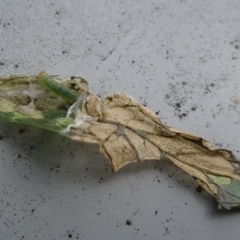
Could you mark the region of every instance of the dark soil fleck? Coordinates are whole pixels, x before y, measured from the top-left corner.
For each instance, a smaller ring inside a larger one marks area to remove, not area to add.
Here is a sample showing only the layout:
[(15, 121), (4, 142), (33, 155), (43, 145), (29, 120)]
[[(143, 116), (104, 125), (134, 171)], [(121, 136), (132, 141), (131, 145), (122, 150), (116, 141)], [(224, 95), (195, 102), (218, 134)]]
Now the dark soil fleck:
[(181, 103), (179, 102), (177, 102), (176, 105), (177, 108), (180, 108), (181, 107)]
[(200, 194), (202, 192), (203, 188), (199, 185), (196, 189), (196, 191)]
[(26, 132), (27, 131), (23, 129), (19, 129), (19, 133), (22, 134)]
[(127, 220), (125, 224), (129, 226), (133, 225), (132, 224), (132, 220)]

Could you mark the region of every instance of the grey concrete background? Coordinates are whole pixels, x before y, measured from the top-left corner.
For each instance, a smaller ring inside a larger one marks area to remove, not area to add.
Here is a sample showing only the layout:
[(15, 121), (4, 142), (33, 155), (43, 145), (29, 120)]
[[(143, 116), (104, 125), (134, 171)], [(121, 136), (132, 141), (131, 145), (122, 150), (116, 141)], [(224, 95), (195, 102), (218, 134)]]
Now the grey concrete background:
[[(1, 0), (0, 5), (0, 75), (18, 74), (35, 74), (42, 70), (63, 76), (78, 75), (87, 79), (94, 94), (104, 97), (108, 93), (124, 91), (157, 113), (162, 120), (169, 125), (205, 137), (217, 146), (232, 149), (239, 157), (240, 103), (240, 0), (211, 0), (199, 1), (181, 0), (175, 1), (161, 0), (116, 1), (86, 0), (79, 1), (55, 0), (49, 1)], [(100, 239), (180, 239), (185, 240), (200, 239), (239, 240), (240, 211), (230, 212), (218, 212), (215, 200), (206, 193), (196, 191), (197, 185), (191, 178), (168, 162), (147, 162), (127, 166), (119, 172), (114, 174), (96, 146), (76, 143), (39, 129), (13, 124), (1, 123), (0, 138), (1, 157), (0, 162), (0, 239)]]

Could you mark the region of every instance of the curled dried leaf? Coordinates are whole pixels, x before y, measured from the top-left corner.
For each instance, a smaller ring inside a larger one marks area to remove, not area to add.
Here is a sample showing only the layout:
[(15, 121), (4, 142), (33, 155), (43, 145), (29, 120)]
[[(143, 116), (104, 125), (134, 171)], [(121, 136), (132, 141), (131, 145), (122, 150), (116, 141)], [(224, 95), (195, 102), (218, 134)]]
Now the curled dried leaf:
[[(130, 97), (123, 93), (118, 93), (109, 95), (102, 101), (88, 91), (88, 82), (82, 78), (72, 77), (70, 81), (62, 82), (63, 86), (77, 91), (80, 95), (85, 94), (86, 98), (77, 109), (70, 108), (70, 104), (45, 89), (39, 82), (38, 76), (12, 76), (0, 78), (0, 116), (3, 120), (35, 125), (49, 130), (57, 132), (74, 140), (97, 144), (100, 146), (100, 150), (110, 161), (113, 171), (117, 171), (124, 166), (130, 163), (153, 159), (160, 160), (165, 157), (189, 174), (207, 191), (215, 197), (219, 203), (219, 208), (223, 209), (240, 208), (240, 162), (231, 151), (224, 149), (216, 149), (206, 140), (202, 138), (164, 125), (158, 117), (151, 111)], [(67, 112), (70, 117), (65, 119)], [(69, 108), (74, 110), (69, 113)], [(61, 84), (61, 79), (57, 79)]]

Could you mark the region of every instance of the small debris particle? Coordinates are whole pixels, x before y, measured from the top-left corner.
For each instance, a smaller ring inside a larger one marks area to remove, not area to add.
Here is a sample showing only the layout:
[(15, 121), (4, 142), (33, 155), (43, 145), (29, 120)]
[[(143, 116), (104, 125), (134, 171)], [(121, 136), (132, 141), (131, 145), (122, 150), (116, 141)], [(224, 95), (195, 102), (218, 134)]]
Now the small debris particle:
[(127, 220), (125, 224), (129, 226), (133, 225), (132, 224), (132, 220)]
[(177, 108), (180, 108), (181, 107), (181, 103), (179, 102), (177, 102), (176, 105)]
[(202, 192), (203, 188), (199, 185), (196, 189), (196, 191), (200, 194)]
[(19, 129), (19, 133), (22, 134), (26, 132), (27, 131), (23, 129)]

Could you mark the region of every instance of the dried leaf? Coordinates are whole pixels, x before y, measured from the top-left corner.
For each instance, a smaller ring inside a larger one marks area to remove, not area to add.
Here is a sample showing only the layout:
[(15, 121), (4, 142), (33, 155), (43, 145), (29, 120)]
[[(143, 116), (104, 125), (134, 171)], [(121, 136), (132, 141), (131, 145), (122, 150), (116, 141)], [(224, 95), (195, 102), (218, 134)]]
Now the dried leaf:
[[(90, 143), (99, 144), (100, 150), (110, 161), (113, 170), (117, 171), (124, 166), (129, 163), (155, 159), (160, 161), (164, 156), (195, 178), (198, 183), (207, 191), (215, 197), (219, 203), (219, 208), (224, 209), (240, 208), (240, 161), (235, 157), (231, 151), (224, 149), (216, 149), (206, 140), (199, 137), (164, 125), (154, 113), (139, 103), (123, 93), (112, 94), (106, 97), (102, 102), (88, 91), (88, 85), (86, 80), (77, 77), (63, 83), (64, 86), (78, 91), (80, 95), (84, 92), (86, 95), (85, 103), (78, 109), (73, 108), (75, 112), (69, 118), (65, 118), (70, 106), (67, 102), (51, 93), (46, 90), (39, 82), (38, 76), (12, 76), (0, 78), (0, 118), (6, 121), (26, 124), (30, 124), (59, 133), (76, 141), (82, 141)], [(62, 81), (55, 77), (55, 80)]]

